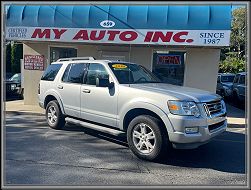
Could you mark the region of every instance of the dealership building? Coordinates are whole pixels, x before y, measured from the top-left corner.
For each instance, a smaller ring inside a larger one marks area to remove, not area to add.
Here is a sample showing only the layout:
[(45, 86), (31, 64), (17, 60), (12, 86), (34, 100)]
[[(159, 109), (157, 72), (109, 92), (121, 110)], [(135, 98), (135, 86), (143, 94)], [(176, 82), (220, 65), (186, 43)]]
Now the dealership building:
[(230, 41), (231, 19), (231, 5), (145, 5), (102, 5), (98, 4), (90, 5), (23, 5), (11, 5), (7, 7), (5, 35), (6, 40), (19, 42), (23, 43), (22, 77), (24, 90), (24, 103), (32, 105), (38, 104), (37, 90), (39, 82), (44, 70), (50, 63), (55, 61), (60, 58), (75, 57), (93, 57), (97, 59), (119, 60), (141, 64), (152, 71), (164, 82), (184, 86), (192, 87), (214, 92), (216, 91), (217, 76), (220, 56), (220, 49), (229, 45)]

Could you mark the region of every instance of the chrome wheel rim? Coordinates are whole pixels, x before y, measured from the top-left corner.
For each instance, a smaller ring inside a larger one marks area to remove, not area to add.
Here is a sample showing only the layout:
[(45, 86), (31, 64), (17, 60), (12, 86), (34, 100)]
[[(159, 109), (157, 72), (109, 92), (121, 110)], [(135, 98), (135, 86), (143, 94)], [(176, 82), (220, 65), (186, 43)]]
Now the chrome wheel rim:
[(134, 145), (137, 149), (139, 151), (144, 154), (148, 154), (152, 152), (154, 150), (156, 142), (156, 137), (154, 132), (150, 126), (144, 123), (140, 123), (135, 126), (132, 132), (133, 137), (133, 141)]
[(51, 106), (48, 108), (48, 112), (47, 115), (49, 123), (53, 125), (56, 123), (57, 119), (57, 114), (55, 106)]

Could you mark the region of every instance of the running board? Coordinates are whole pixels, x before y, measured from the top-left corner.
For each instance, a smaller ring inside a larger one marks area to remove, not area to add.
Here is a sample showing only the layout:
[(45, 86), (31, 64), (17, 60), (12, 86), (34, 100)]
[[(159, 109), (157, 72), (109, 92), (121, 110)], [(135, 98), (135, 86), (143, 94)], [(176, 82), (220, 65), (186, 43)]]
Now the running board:
[(90, 123), (75, 119), (73, 118), (67, 117), (66, 116), (65, 121), (71, 123), (78, 125), (80, 125), (84, 127), (96, 130), (102, 132), (117, 136), (120, 136), (125, 134), (125, 132), (119, 130), (113, 129), (106, 127)]

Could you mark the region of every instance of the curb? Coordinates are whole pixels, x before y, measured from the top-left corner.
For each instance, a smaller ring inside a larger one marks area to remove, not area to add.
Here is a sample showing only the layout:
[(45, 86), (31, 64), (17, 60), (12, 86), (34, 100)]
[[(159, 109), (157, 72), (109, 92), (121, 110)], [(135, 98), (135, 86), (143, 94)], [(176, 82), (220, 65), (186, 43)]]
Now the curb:
[(46, 114), (41, 113), (29, 112), (15, 111), (5, 111), (6, 114), (23, 115), (27, 114), (30, 115), (43, 116)]

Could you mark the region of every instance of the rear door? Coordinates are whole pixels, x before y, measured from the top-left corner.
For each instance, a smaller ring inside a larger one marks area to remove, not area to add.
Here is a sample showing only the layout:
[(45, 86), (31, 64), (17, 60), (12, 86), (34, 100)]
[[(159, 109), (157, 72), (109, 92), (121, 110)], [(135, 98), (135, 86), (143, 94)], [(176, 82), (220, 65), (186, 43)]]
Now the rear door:
[(80, 117), (80, 97), (81, 85), (83, 82), (83, 77), (86, 71), (86, 64), (84, 63), (73, 63), (68, 65), (57, 87), (61, 97), (64, 107), (65, 111), (67, 115), (76, 117)]

